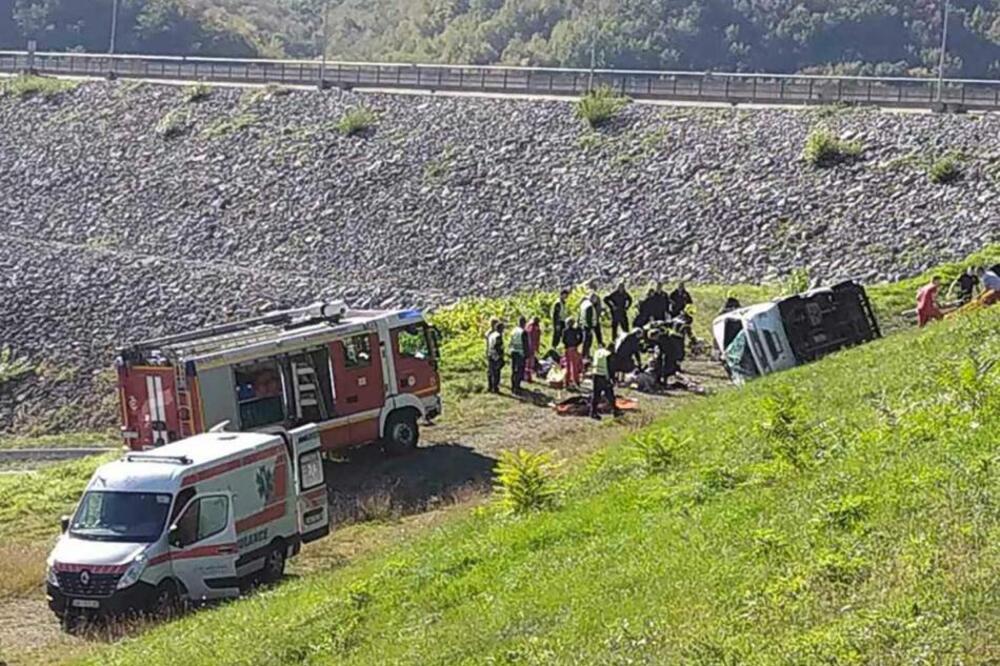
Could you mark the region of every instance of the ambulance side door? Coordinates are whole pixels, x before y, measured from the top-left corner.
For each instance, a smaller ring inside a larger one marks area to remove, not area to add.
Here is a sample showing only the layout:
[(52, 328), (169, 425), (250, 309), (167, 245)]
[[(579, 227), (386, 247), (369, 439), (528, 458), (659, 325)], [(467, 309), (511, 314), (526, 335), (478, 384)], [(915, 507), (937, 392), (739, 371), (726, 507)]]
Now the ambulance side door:
[(185, 586), (192, 601), (199, 601), (235, 597), (239, 595), (239, 584), (236, 572), (238, 549), (232, 492), (213, 492), (197, 496), (191, 500), (170, 529), (169, 539), (172, 568), (175, 575)]
[(326, 536), (329, 532), (329, 502), (321, 452), (321, 443), (317, 427), (311, 424), (290, 432), (295, 458), (295, 477), (294, 494), (296, 498), (298, 526), (299, 532), (303, 543), (308, 543)]

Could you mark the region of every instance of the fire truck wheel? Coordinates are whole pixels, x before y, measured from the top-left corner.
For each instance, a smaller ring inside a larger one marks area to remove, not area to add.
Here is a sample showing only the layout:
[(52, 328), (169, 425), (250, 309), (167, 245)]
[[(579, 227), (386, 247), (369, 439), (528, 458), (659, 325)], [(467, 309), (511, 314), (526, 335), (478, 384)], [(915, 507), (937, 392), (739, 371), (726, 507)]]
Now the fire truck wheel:
[(392, 413), (388, 418), (385, 429), (385, 437), (383, 445), (385, 452), (389, 455), (401, 455), (413, 451), (417, 446), (419, 439), (419, 429), (416, 411), (405, 410)]
[(279, 541), (273, 547), (266, 557), (261, 577), (264, 582), (270, 584), (278, 582), (283, 579), (286, 561), (286, 549), (284, 543)]

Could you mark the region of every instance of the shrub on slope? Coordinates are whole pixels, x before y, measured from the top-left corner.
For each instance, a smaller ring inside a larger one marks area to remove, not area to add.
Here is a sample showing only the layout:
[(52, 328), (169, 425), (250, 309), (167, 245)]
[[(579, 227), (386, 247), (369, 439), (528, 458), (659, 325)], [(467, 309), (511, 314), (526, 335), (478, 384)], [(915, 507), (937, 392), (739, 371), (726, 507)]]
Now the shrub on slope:
[(1000, 309), (974, 316), (899, 335), (689, 406), (642, 434), (686, 441), (672, 450), (669, 465), (645, 466), (629, 443), (609, 450), (569, 477), (561, 508), (514, 518), (481, 511), (393, 552), (330, 573), (294, 582), (248, 601), (197, 614), (97, 656), (96, 664), (336, 663), (340, 664), (519, 663), (926, 663), (987, 661), (1000, 631), (994, 574), (1000, 567), (1000, 489), (995, 472), (1000, 424), (1000, 371), (982, 362), (1000, 357)]

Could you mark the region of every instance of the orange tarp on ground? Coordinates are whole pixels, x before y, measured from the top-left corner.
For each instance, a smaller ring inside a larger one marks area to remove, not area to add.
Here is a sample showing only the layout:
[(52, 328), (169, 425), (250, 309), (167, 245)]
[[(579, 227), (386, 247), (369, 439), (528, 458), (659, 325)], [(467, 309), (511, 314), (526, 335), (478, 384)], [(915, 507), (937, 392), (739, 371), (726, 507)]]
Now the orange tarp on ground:
[[(554, 405), (555, 412), (562, 416), (589, 416), (590, 400), (589, 396), (576, 396), (563, 401)], [(615, 402), (618, 410), (624, 412), (638, 411), (638, 402), (630, 399), (618, 397)], [(606, 401), (602, 401), (599, 406), (600, 413), (612, 413), (610, 407)]]
[(951, 318), (962, 315), (971, 313), (984, 308), (1000, 303), (1000, 292), (996, 291), (988, 291), (975, 300), (948, 314), (945, 318)]

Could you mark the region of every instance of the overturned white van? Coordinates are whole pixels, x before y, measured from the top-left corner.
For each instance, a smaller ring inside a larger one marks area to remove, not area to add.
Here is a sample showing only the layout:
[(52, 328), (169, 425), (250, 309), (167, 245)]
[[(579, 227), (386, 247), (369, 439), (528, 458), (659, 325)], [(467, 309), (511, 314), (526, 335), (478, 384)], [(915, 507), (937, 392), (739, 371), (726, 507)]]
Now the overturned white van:
[(755, 377), (781, 371), (816, 360), (835, 351), (869, 342), (881, 337), (880, 329), (869, 299), (863, 287), (856, 282), (848, 281), (829, 288), (816, 289), (799, 295), (735, 310), (722, 314), (713, 322), (713, 336), (729, 373), (735, 382), (742, 383)]
[(283, 575), (286, 559), (298, 553), (302, 545), (329, 533), (328, 499), (320, 451), (320, 439), (314, 425), (283, 434), (213, 432), (188, 438), (148, 453), (129, 453), (119, 460), (101, 466), (92, 477), (72, 516), (63, 519), (63, 532), (47, 562), (47, 594), (50, 607), (63, 620), (80, 615), (116, 615), (131, 612), (165, 615), (185, 602), (237, 597), (245, 583), (254, 578), (273, 582)]

